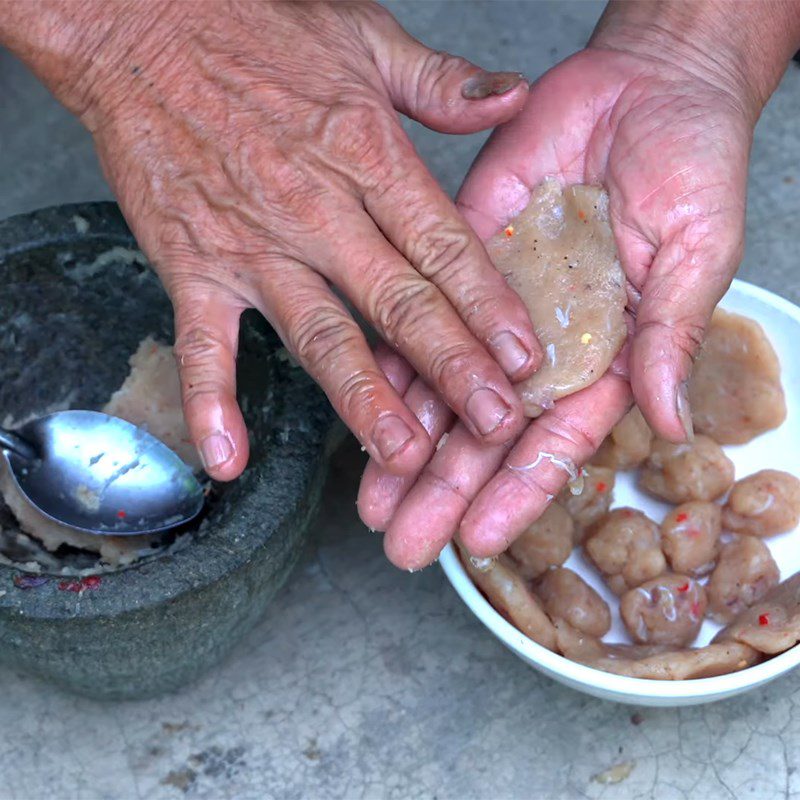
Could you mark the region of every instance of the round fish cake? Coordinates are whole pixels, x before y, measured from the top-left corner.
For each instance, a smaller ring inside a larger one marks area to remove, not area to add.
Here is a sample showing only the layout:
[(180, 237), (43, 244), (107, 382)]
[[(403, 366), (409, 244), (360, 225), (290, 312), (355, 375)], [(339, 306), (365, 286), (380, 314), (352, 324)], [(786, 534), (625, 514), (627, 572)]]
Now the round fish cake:
[(660, 439), (655, 440), (650, 454), (639, 476), (639, 486), (657, 496), (674, 504), (684, 503), (693, 500), (713, 500), (724, 494), (734, 482), (734, 465), (718, 444), (706, 436), (697, 435), (691, 443), (674, 444)]
[(573, 494), (572, 487), (566, 485), (557, 498), (558, 503), (570, 514), (574, 522), (573, 542), (576, 546), (582, 543), (586, 532), (589, 527), (607, 513), (613, 500), (613, 492), (615, 484), (615, 472), (608, 468), (587, 464), (582, 469), (583, 485), (580, 492)]
[(720, 547), (721, 519), (721, 507), (715, 503), (704, 501), (691, 501), (675, 508), (666, 516), (661, 525), (662, 548), (673, 570), (680, 573), (698, 577), (704, 576), (714, 568)]
[(763, 598), (780, 581), (780, 571), (768, 548), (761, 540), (751, 536), (738, 536), (734, 540), (723, 545), (721, 549), (717, 565), (711, 575), (706, 587), (709, 604), (709, 617), (721, 623), (728, 623), (744, 610)]
[(800, 520), (800, 481), (795, 476), (783, 471), (767, 469), (743, 478), (734, 484), (722, 513), (722, 520), (724, 528), (729, 531), (755, 536), (766, 537), (794, 529)]
[(619, 595), (665, 572), (667, 564), (661, 548), (660, 533), (658, 525), (641, 512), (631, 508), (619, 508), (613, 510), (589, 529), (584, 545), (584, 550), (588, 558), (603, 575), (608, 585), (615, 594)]
[(696, 360), (689, 386), (689, 397), (695, 431), (708, 435), (720, 444), (740, 444), (748, 442), (760, 434), (779, 426), (786, 417), (786, 403), (780, 379), (780, 365), (776, 354), (760, 325), (751, 319), (719, 309), (714, 313), (703, 345)]
[(613, 429), (603, 442), (598, 450), (592, 458), (593, 463), (616, 470), (626, 470), (638, 467), (649, 456), (653, 434), (638, 407), (634, 406)]
[(599, 187), (578, 185), (562, 188), (556, 179), (548, 178), (534, 189), (528, 206), (501, 231), (487, 242), (487, 250), (495, 265), (526, 305), (545, 354), (544, 363), (537, 373), (517, 386), (527, 417), (537, 417), (558, 399), (591, 385), (605, 373), (626, 339), (627, 331), (624, 314), (627, 298), (624, 273), (620, 265), (608, 214), (608, 195)]
[(549, 505), (541, 516), (520, 535), (507, 549), (507, 553), (515, 563), (518, 572), (526, 579), (536, 579), (551, 567), (563, 564), (570, 555), (573, 548), (573, 537), (574, 523), (571, 517), (559, 504), (554, 502)]
[(699, 632), (707, 606), (707, 599), (704, 587), (688, 576), (671, 574), (661, 576), (629, 591), (621, 598), (620, 613), (626, 628), (635, 642), (642, 644), (662, 644), (674, 646), (690, 645)]
[(592, 636), (601, 637), (607, 633), (611, 625), (611, 615), (609, 607), (599, 594), (578, 574), (566, 567), (557, 567), (547, 571), (535, 590), (543, 603), (545, 611), (551, 619), (563, 618), (576, 629)]
[(800, 639), (800, 572), (792, 576), (769, 591), (764, 598), (750, 608), (740, 613), (734, 621), (719, 632), (715, 638), (714, 642), (729, 642), (733, 640), (750, 646), (763, 653), (770, 654), (780, 653), (794, 646)]

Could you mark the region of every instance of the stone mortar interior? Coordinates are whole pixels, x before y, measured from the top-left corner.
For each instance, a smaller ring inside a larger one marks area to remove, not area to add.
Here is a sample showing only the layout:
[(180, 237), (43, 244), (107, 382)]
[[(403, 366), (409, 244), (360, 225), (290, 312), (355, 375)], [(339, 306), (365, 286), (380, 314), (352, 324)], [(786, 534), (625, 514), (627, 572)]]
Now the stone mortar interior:
[[(173, 339), (172, 307), (159, 281), (111, 205), (75, 207), (72, 214), (46, 210), (38, 215), (42, 241), (7, 255), (0, 265), (4, 289), (0, 299), (0, 318), (8, 321), (0, 330), (0, 418), (6, 426), (46, 412), (70, 408), (100, 409), (129, 373), (128, 359), (147, 334), (170, 344)], [(240, 393), (252, 439), (252, 466), (265, 457), (264, 437), (259, 435), (268, 429), (281, 398), (272, 391), (276, 370), (285, 369), (274, 333), (253, 315), (244, 327), (238, 364)], [(10, 511), (0, 499), (0, 564), (31, 572), (61, 575), (105, 573), (117, 569), (101, 562), (97, 554), (64, 545), (53, 554), (21, 531)], [(253, 469), (233, 484), (209, 484), (207, 504), (198, 520), (162, 536), (134, 565), (187, 546), (214, 525), (217, 515), (251, 489)], [(74, 236), (62, 233), (52, 240), (48, 227), (48, 214), (59, 227), (74, 226)]]

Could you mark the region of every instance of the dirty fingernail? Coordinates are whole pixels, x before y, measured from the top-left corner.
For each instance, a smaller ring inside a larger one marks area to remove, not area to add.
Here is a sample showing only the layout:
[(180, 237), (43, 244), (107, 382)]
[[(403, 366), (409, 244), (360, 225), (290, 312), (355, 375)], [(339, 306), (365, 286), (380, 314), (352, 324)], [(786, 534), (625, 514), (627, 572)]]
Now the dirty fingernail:
[(372, 434), (372, 441), (384, 460), (388, 460), (405, 446), (413, 437), (413, 433), (406, 423), (399, 417), (395, 415), (387, 415), (378, 420)]
[(490, 96), (506, 94), (525, 80), (524, 76), (517, 72), (493, 72), (481, 71), (464, 81), (461, 92), (463, 98), (473, 100), (485, 99)]
[(676, 396), (676, 408), (677, 414), (682, 424), (688, 441), (690, 442), (694, 440), (694, 433), (688, 394), (688, 381), (683, 381), (678, 388)]
[(200, 453), (203, 464), (206, 470), (222, 465), (231, 459), (234, 454), (234, 449), (230, 439), (225, 433), (216, 433), (208, 436), (201, 441), (200, 446)]
[(486, 435), (497, 429), (510, 412), (510, 408), (495, 391), (487, 388), (482, 388), (475, 391), (466, 402), (466, 410), (475, 427), (481, 434)]
[(523, 369), (530, 359), (530, 354), (519, 339), (513, 334), (507, 331), (497, 335), (491, 343), (499, 363), (506, 373), (511, 376)]

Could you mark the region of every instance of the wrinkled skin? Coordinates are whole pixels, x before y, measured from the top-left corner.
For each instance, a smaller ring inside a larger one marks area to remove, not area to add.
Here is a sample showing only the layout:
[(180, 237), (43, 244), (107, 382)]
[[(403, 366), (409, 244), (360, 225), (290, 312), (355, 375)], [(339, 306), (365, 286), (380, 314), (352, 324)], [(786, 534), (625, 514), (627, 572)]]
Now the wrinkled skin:
[(490, 127), (513, 116), (525, 100), (528, 85), (518, 73), (487, 74), (464, 60), (431, 51), (405, 33), (386, 10), (374, 3), (132, 2), (52, 2), (40, 7), (0, 6), (0, 38), (26, 60), (92, 133), (106, 176), (141, 247), (157, 271), (175, 307), (176, 341), (186, 420), (210, 475), (226, 481), (240, 474), (248, 458), (247, 434), (235, 396), (235, 365), (240, 314), (255, 307), (268, 318), (294, 357), (321, 384), (337, 411), (378, 464), (397, 474), (420, 469), (433, 449), (425, 429), (379, 370), (363, 333), (332, 287), (338, 288), (382, 338), (404, 355), (481, 441), (506, 442), (523, 427), (522, 407), (509, 381), (528, 377), (542, 356), (523, 305), (492, 266), (479, 239), (422, 164), (401, 125), (398, 110), (438, 130), (461, 134)]
[(631, 677), (658, 680), (685, 680), (711, 677), (741, 670), (758, 663), (763, 658), (756, 650), (742, 643), (729, 641), (716, 643), (700, 648), (675, 649), (665, 645), (642, 645), (608, 644), (576, 631), (563, 621), (556, 621), (557, 648), (564, 656), (580, 663), (608, 672)]
[(772, 654), (783, 652), (796, 644), (800, 639), (800, 573), (797, 573), (769, 591), (765, 597), (743, 612), (726, 627), (717, 634), (715, 641), (725, 642), (736, 641), (746, 644), (763, 653)]
[(540, 602), (531, 589), (529, 583), (517, 572), (512, 561), (507, 556), (502, 555), (481, 568), (477, 568), (464, 549), (459, 547), (461, 559), (467, 573), (489, 602), (502, 616), (528, 637), (547, 648), (553, 650), (555, 645), (555, 629), (541, 606)]
[(723, 624), (731, 622), (737, 615), (763, 598), (780, 581), (780, 571), (767, 546), (760, 540), (750, 536), (740, 536), (732, 541), (724, 544), (721, 549), (717, 565), (710, 577), (706, 587), (709, 604), (708, 608), (709, 616), (716, 621)]
[[(648, 55), (626, 52), (603, 25), (589, 48), (547, 72), (532, 88), (524, 112), (495, 133), (470, 172), (458, 198), (463, 213), (484, 240), (498, 231), (526, 204), (532, 188), (550, 174), (565, 183), (600, 183), (609, 190), (611, 218), (621, 262), (633, 290), (636, 319), (632, 344), (604, 378), (586, 390), (563, 399), (531, 424), (513, 448), (480, 445), (459, 424), (419, 477), (390, 480), (375, 463), (367, 467), (358, 504), (366, 525), (384, 531), (387, 556), (400, 567), (419, 567), (431, 562), (457, 529), (473, 554), (487, 556), (503, 551), (546, 507), (549, 495), (558, 493), (566, 478), (546, 465), (530, 473), (509, 470), (508, 465), (530, 464), (541, 451), (569, 456), (576, 464), (586, 462), (629, 407), (628, 364), (637, 404), (659, 437), (682, 442), (690, 428), (685, 390), (680, 391), (714, 305), (725, 291), (739, 262), (742, 246), (746, 173), (753, 121), (736, 88), (723, 75), (711, 75), (692, 60), (673, 61), (652, 45)], [(407, 401), (437, 432), (450, 427), (449, 414), (432, 393), (394, 362), (385, 365), (408, 395)]]
[(613, 493), (615, 482), (615, 474), (613, 470), (589, 464), (583, 468), (583, 488), (581, 492), (574, 495), (569, 487), (565, 487), (559, 494), (557, 499), (559, 504), (564, 507), (571, 516), (574, 522), (574, 545), (582, 544), (587, 529), (607, 513), (613, 500)]
[(637, 406), (634, 406), (613, 429), (592, 458), (594, 464), (617, 470), (627, 470), (637, 468), (649, 455), (653, 436), (652, 432)]
[(720, 547), (721, 520), (722, 514), (720, 506), (711, 502), (693, 501), (678, 506), (666, 516), (661, 525), (662, 549), (672, 569), (677, 572), (695, 577), (702, 577), (714, 568)]
[(641, 512), (630, 508), (620, 508), (613, 510), (589, 529), (584, 544), (584, 551), (587, 557), (602, 574), (612, 591), (618, 595), (662, 574), (666, 569), (666, 562), (661, 548), (659, 527)]
[(575, 572), (567, 568), (558, 567), (548, 571), (534, 589), (542, 601), (546, 612), (551, 619), (564, 619), (577, 630), (588, 635), (600, 638), (608, 632), (611, 624), (611, 615), (609, 607), (599, 594)]
[(661, 644), (673, 646), (689, 645), (696, 637), (700, 629), (707, 606), (707, 598), (703, 586), (687, 575), (671, 575), (660, 576), (626, 592), (620, 600), (620, 614), (627, 630), (635, 642), (642, 644)]
[(722, 520), (725, 530), (753, 536), (765, 537), (792, 530), (800, 523), (800, 481), (793, 475), (782, 471), (769, 469), (760, 471), (736, 482), (722, 511)]
[(672, 503), (682, 503), (694, 500), (715, 500), (724, 494), (734, 482), (734, 465), (719, 445), (707, 437), (698, 434), (691, 443), (674, 444), (661, 440), (656, 440), (639, 476), (639, 486), (660, 498)]
[(573, 540), (574, 522), (568, 513), (558, 503), (552, 503), (541, 517), (537, 520), (513, 542), (506, 552), (513, 560), (519, 573), (525, 578), (531, 580), (538, 578), (551, 567), (563, 565), (573, 550)]

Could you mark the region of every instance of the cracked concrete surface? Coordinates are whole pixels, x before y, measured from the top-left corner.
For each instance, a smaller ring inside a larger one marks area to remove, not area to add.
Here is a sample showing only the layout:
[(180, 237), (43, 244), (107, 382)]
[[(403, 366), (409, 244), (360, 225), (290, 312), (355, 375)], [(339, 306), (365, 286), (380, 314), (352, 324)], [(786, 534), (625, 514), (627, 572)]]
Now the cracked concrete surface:
[[(605, 703), (568, 690), (535, 673), (491, 638), (461, 604), (437, 568), (412, 575), (394, 570), (383, 560), (379, 536), (368, 533), (355, 517), (354, 497), (363, 456), (351, 441), (338, 453), (313, 546), (260, 625), (217, 671), (178, 695), (141, 703), (105, 705), (65, 695), (22, 675), (0, 670), (0, 799), (33, 798), (244, 798), (607, 798), (709, 798), (800, 798), (800, 674), (796, 673), (741, 698), (709, 706), (677, 710), (638, 709)], [(0, 88), (4, 111), (0, 123), (0, 216), (59, 202), (109, 197), (86, 136), (10, 57), (0, 53)], [(533, 77), (581, 45), (600, 10), (598, 3), (391, 3), (404, 24), (435, 47), (461, 52), (491, 69), (523, 69)], [(742, 276), (800, 302), (800, 274), (795, 265), (800, 207), (800, 70), (792, 67), (758, 127), (750, 187), (747, 251)], [(443, 138), (411, 125), (419, 151), (452, 193), (483, 137)]]

